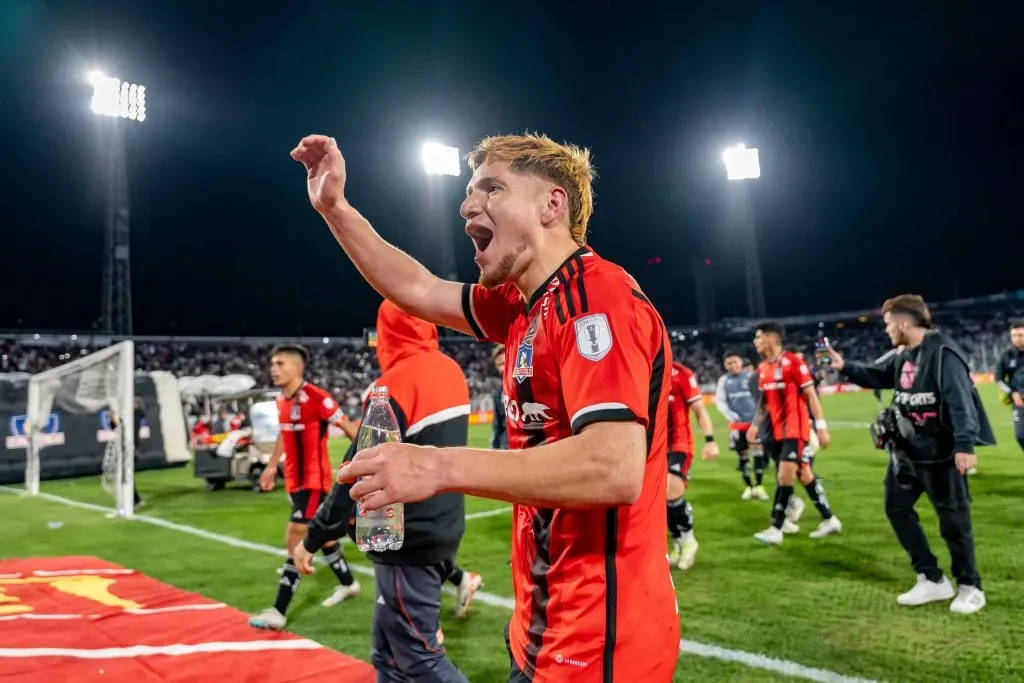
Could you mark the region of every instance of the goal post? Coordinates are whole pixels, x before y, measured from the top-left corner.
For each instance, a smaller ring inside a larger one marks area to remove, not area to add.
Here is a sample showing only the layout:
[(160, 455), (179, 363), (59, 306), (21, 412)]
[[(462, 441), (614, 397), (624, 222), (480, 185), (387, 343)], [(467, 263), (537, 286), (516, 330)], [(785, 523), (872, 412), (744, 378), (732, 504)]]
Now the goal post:
[(131, 517), (134, 510), (134, 438), (136, 427), (134, 423), (134, 341), (126, 340), (47, 371), (34, 375), (29, 379), (26, 416), (28, 431), (25, 484), (28, 495), (39, 495), (41, 462), (46, 446), (46, 429), (53, 418), (54, 409), (71, 414), (94, 414), (107, 409), (116, 423), (114, 438), (107, 443), (103, 463), (103, 486), (114, 495), (118, 516)]

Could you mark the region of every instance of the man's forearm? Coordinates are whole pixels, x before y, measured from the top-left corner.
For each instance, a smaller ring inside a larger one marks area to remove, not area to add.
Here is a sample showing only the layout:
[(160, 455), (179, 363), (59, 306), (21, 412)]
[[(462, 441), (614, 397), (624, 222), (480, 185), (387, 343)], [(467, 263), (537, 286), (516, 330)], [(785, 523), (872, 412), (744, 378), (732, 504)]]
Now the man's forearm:
[(424, 304), (432, 299), (432, 289), (441, 281), (416, 260), (382, 238), (365, 218), (351, 205), (343, 203), (322, 214), (337, 241), (369, 284), (385, 298), (418, 317), (443, 325), (449, 325), (453, 322), (428, 318), (430, 311)]
[(581, 508), (608, 507), (634, 503), (640, 493), (646, 457), (646, 442), (642, 425), (636, 424), (636, 438), (623, 438), (622, 430), (603, 430), (604, 422), (585, 430), (581, 434), (546, 445), (523, 450), (501, 451), (466, 448), (445, 448), (438, 451), (442, 490), (462, 493), (544, 508)]
[(823, 409), (816, 391), (814, 390), (813, 386), (806, 388), (805, 392), (807, 395), (808, 404), (812, 417), (816, 423), (824, 422), (824, 416)]

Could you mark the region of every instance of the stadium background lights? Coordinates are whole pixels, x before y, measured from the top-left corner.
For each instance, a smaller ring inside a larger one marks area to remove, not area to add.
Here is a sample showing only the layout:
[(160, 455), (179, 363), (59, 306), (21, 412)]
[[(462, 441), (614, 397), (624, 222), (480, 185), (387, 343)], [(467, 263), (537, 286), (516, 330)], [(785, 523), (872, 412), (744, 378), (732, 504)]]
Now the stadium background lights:
[(747, 149), (745, 144), (741, 143), (726, 149), (723, 153), (723, 160), (729, 180), (747, 180), (759, 178), (761, 174), (759, 162), (758, 148)]
[(99, 71), (90, 71), (87, 78), (93, 87), (93, 93), (91, 105), (92, 110), (95, 114), (103, 116), (123, 118), (142, 123), (146, 118), (146, 90), (145, 86), (124, 81), (106, 75)]
[(429, 175), (440, 175), (457, 176), (461, 175), (459, 152), (458, 148), (445, 145), (435, 142), (425, 142), (422, 147), (421, 156), (425, 172)]

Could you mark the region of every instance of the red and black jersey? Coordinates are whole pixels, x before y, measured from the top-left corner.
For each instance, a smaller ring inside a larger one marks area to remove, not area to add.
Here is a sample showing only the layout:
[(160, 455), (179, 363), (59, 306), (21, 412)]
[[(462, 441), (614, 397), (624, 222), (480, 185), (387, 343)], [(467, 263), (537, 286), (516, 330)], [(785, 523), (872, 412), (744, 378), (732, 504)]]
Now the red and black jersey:
[(806, 443), (810, 437), (810, 421), (808, 404), (803, 395), (803, 391), (815, 383), (806, 362), (792, 352), (783, 351), (775, 360), (765, 360), (760, 363), (758, 370), (758, 385), (772, 438), (777, 441), (788, 440), (798, 440)]
[(525, 505), (514, 505), (512, 561), (515, 604), (509, 631), (510, 646), (517, 665), (532, 680), (569, 680), (585, 683), (611, 680), (660, 681), (671, 679), (677, 658), (679, 630), (678, 606), (666, 558), (666, 491), (671, 352), (666, 329), (657, 311), (625, 270), (581, 247), (526, 302), (512, 283), (489, 290), (479, 285), (465, 285), (462, 304), (468, 324), (478, 338), (505, 344), (504, 406), (510, 449), (527, 448), (568, 438), (595, 421), (637, 421), (647, 428), (648, 453), (641, 495), (635, 504), (605, 509), (540, 509)]
[(669, 444), (668, 448), (669, 452), (675, 452), (694, 455), (694, 441), (690, 415), (691, 405), (703, 400), (695, 374), (686, 366), (678, 362), (674, 362), (672, 367), (671, 388), (668, 400), (669, 404)]
[(284, 446), (284, 471), (286, 490), (290, 493), (303, 489), (327, 491), (332, 487), (333, 477), (328, 448), (328, 425), (343, 418), (338, 405), (328, 392), (308, 383), (303, 383), (292, 396), (282, 395), (277, 398), (279, 424)]

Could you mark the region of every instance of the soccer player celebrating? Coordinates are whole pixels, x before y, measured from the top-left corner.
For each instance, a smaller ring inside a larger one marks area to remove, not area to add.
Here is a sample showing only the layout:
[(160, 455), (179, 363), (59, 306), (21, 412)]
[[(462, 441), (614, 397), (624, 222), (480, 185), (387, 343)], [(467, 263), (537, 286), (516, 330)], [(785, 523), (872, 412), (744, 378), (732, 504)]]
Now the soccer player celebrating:
[[(793, 495), (793, 486), (797, 475), (824, 520), (810, 535), (814, 539), (841, 531), (842, 525), (832, 512), (820, 481), (816, 478), (804, 448), (810, 439), (810, 411), (821, 447), (828, 448), (830, 438), (820, 402), (814, 388), (814, 382), (807, 364), (795, 354), (783, 350), (784, 329), (778, 323), (766, 322), (756, 326), (754, 346), (763, 359), (758, 369), (759, 386), (761, 401), (747, 437), (750, 442), (761, 437), (761, 423), (764, 418), (765, 426), (762, 442), (765, 449), (778, 466), (778, 484), (776, 488), (771, 527), (754, 535), (756, 539), (764, 543), (778, 545), (782, 543), (787, 511)], [(795, 533), (799, 529), (790, 521), (787, 530)]]
[[(292, 512), (286, 531), (286, 547), (289, 553), (306, 536), (308, 525), (333, 486), (333, 473), (328, 450), (328, 425), (336, 424), (352, 439), (356, 433), (328, 392), (304, 381), (304, 372), (309, 353), (303, 346), (283, 343), (272, 350), (270, 373), (273, 383), (282, 389), (282, 395), (277, 398), (280, 431), (273, 454), (261, 477), (261, 487), (267, 492), (274, 488), (278, 464), (284, 455), (284, 475)], [(300, 574), (292, 557), (288, 556), (282, 571), (275, 604), (250, 618), (249, 623), (254, 627), (279, 630), (285, 626), (287, 609), (300, 581)], [(329, 607), (358, 594), (360, 589), (347, 564), (341, 546), (336, 541), (324, 545), (322, 549), (326, 561), (341, 583), (321, 605)]]
[(715, 459), (718, 454), (718, 447), (714, 441), (713, 426), (695, 375), (688, 367), (676, 361), (672, 367), (671, 391), (669, 395), (669, 441), (667, 490), (669, 530), (673, 539), (673, 553), (670, 562), (679, 569), (686, 570), (692, 567), (699, 546), (693, 530), (694, 521), (692, 507), (685, 497), (689, 482), (689, 472), (694, 451), (694, 441), (690, 420), (690, 410), (696, 416), (705, 441), (701, 459)]
[(350, 492), (368, 511), (396, 501), (420, 501), (447, 490), (513, 502), (512, 568), (515, 602), (507, 636), (512, 662), (509, 680), (636, 681), (669, 681), (678, 658), (679, 610), (666, 556), (667, 410), (671, 362), (669, 339), (659, 314), (630, 275), (586, 246), (585, 236), (593, 205), (589, 152), (536, 135), (494, 137), (482, 140), (468, 157), (473, 174), (461, 209), (481, 272), (479, 285), (440, 280), (413, 259), (383, 240), (345, 198), (346, 166), (334, 138), (314, 134), (301, 140), (291, 155), (306, 167), (309, 199), (366, 280), (400, 308), (418, 317), (506, 346), (509, 356), (504, 375), (509, 451), (454, 447), (430, 449), (407, 443), (385, 444), (359, 453), (340, 475), (356, 481)]
[(729, 423), (730, 449), (737, 453), (739, 470), (745, 485), (741, 498), (745, 500), (755, 499), (768, 500), (768, 495), (763, 486), (763, 478), (767, 463), (763, 451), (759, 449), (754, 455), (754, 478), (751, 477), (749, 454), (752, 449), (746, 436), (758, 404), (751, 391), (751, 379), (753, 375), (744, 369), (744, 361), (738, 353), (730, 352), (725, 355), (723, 362), (726, 372), (719, 378), (716, 389), (715, 400), (716, 407)]

